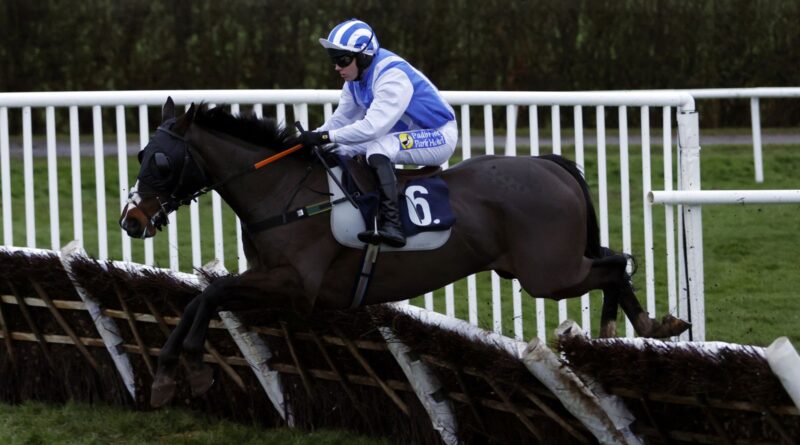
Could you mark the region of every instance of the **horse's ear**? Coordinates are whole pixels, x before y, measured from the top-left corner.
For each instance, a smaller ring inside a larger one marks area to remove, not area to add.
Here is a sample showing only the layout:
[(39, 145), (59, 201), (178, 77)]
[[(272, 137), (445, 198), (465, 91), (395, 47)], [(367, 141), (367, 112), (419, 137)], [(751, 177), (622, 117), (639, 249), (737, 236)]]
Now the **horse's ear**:
[(166, 121), (175, 117), (175, 105), (173, 99), (169, 96), (162, 109), (162, 123), (166, 122)]
[(189, 109), (186, 112), (186, 116), (188, 116), (190, 120), (191, 122), (192, 120), (193, 122), (196, 109), (195, 103), (193, 101), (190, 105)]

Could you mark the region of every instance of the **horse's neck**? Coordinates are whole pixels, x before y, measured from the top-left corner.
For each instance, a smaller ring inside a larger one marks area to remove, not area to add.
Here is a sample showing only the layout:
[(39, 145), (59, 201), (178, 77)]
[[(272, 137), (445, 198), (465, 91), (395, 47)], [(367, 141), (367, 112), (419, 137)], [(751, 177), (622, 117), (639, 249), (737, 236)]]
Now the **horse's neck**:
[(250, 223), (279, 214), (285, 211), (304, 206), (320, 200), (320, 195), (309, 190), (326, 191), (327, 185), (322, 169), (314, 169), (306, 179), (307, 165), (296, 158), (308, 155), (301, 153), (295, 153), (277, 161), (254, 171), (253, 164), (275, 153), (264, 150), (255, 150), (255, 146), (224, 136), (201, 130), (203, 134), (196, 144), (202, 160), (215, 182), (223, 181), (242, 172), (249, 171), (239, 177), (221, 185), (217, 191), (225, 202), (230, 206), (243, 222)]
[(247, 175), (237, 184), (232, 184), (225, 191), (228, 196), (226, 200), (243, 222), (248, 223), (254, 223), (302, 207), (318, 202), (324, 198), (320, 194), (312, 191), (326, 192), (327, 184), (321, 168), (314, 169), (307, 177), (306, 172), (306, 166), (293, 162), (295, 168), (288, 168), (284, 169), (282, 165), (267, 165), (266, 169), (274, 169), (273, 171), (255, 172)]

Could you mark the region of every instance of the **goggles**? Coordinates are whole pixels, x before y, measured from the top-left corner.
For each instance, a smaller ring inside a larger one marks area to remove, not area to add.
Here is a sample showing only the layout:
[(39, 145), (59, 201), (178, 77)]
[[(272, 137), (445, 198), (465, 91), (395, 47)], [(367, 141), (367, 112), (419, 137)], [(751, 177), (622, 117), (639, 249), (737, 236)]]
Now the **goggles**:
[(346, 68), (352, 63), (355, 58), (355, 54), (347, 54), (343, 55), (337, 56), (331, 58), (333, 63), (338, 66), (342, 68)]

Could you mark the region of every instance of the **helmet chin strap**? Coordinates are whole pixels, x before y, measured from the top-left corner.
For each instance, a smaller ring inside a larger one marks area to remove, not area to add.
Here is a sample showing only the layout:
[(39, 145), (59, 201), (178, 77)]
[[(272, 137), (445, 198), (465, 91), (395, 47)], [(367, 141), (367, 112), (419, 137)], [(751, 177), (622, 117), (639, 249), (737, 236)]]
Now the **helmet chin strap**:
[(354, 53), (355, 57), (356, 64), (358, 69), (358, 74), (355, 80), (358, 81), (362, 80), (363, 73), (371, 64), (373, 57), (363, 53), (368, 47), (374, 37), (374, 30), (371, 30), (370, 38), (368, 40), (358, 52)]
[[(364, 71), (371, 65), (371, 59), (373, 59), (369, 56), (363, 55), (359, 55), (357, 59), (356, 58), (356, 62), (358, 69), (358, 74), (355, 80), (357, 81), (361, 81), (363, 76)], [(369, 58), (367, 63), (362, 64), (358, 58), (360, 58), (363, 57)]]

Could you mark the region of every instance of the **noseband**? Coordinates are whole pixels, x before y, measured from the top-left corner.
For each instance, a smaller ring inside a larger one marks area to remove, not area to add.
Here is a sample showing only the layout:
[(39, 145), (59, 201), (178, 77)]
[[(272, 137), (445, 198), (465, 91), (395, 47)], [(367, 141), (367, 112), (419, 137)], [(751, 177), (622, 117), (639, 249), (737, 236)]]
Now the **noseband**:
[(158, 211), (152, 215), (148, 216), (143, 210), (142, 212), (148, 220), (147, 225), (143, 228), (141, 236), (142, 239), (146, 238), (147, 228), (151, 226), (161, 232), (163, 226), (168, 225), (169, 222), (168, 215), (180, 206), (176, 205), (171, 211), (170, 209), (172, 201), (163, 202), (157, 193), (146, 194), (142, 194), (134, 187), (129, 193), (127, 201), (128, 205), (132, 205), (140, 209), (139, 205), (144, 198), (152, 197), (156, 199), (159, 205)]

